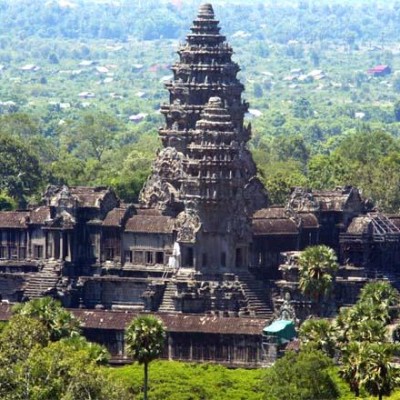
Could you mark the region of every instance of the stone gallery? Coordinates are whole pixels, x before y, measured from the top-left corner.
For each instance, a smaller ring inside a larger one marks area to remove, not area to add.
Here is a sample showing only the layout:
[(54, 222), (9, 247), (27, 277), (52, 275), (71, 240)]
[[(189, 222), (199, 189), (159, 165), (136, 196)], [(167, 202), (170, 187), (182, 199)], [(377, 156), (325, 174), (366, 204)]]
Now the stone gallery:
[(164, 356), (173, 359), (222, 362), (231, 365), (258, 366), (266, 360), (267, 353), (263, 344), (263, 328), (274, 320), (292, 320), (296, 323), (314, 313), (313, 303), (302, 295), (298, 288), (298, 254), (310, 245), (324, 244), (334, 249), (341, 264), (333, 293), (324, 309), (327, 315), (334, 315), (340, 305), (353, 303), (363, 283), (378, 277), (387, 279), (396, 286), (399, 282), (395, 271), (400, 262), (400, 216), (384, 215), (363, 198), (355, 187), (340, 187), (327, 192), (295, 188), (285, 207), (269, 206), (267, 192), (258, 178), (256, 166), (247, 147), (252, 127), (243, 123), (249, 105), (241, 98), (244, 88), (236, 76), (240, 67), (231, 59), (233, 51), (222, 35), (211, 4), (201, 5), (185, 44), (178, 50), (179, 60), (172, 67), (174, 78), (166, 86), (169, 92), (169, 103), (161, 107), (166, 122), (159, 132), (162, 148), (156, 155), (151, 174), (141, 191), (139, 204), (124, 204), (111, 189), (103, 187), (47, 187), (41, 203), (26, 210), (0, 213), (0, 320), (10, 316), (9, 303), (25, 301), (43, 296), (51, 296), (58, 299), (78, 317), (88, 338), (105, 344), (116, 359), (124, 357), (124, 328), (139, 313), (155, 313), (164, 321), (168, 335)]

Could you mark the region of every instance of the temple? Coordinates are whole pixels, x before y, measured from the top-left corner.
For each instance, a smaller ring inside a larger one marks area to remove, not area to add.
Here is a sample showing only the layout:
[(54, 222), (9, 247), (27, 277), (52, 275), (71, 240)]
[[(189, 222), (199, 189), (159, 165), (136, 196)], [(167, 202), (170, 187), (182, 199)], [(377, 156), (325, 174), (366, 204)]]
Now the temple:
[[(172, 67), (173, 80), (165, 86), (169, 92), (169, 103), (160, 107), (166, 122), (159, 132), (162, 148), (157, 154), (151, 173), (140, 194), (139, 204), (124, 204), (111, 189), (104, 187), (48, 187), (40, 203), (25, 210), (0, 213), (0, 320), (10, 316), (8, 304), (46, 296), (57, 298), (80, 319), (87, 337), (106, 345), (115, 358), (124, 358), (124, 327), (139, 313), (155, 313), (164, 321), (168, 334), (164, 357), (194, 361), (214, 361), (232, 365), (258, 366), (272, 356), (264, 345), (263, 328), (274, 320), (291, 320), (296, 323), (318, 312), (328, 316), (334, 315), (339, 306), (354, 302), (363, 283), (378, 277), (400, 286), (396, 270), (400, 263), (400, 216), (380, 214), (354, 187), (339, 187), (329, 191), (316, 191), (296, 187), (284, 207), (270, 206), (267, 192), (258, 178), (256, 166), (247, 147), (252, 127), (244, 123), (248, 105), (241, 97), (244, 88), (237, 78), (239, 67), (232, 59), (232, 49), (221, 34), (212, 6), (206, 4), (201, 6), (185, 43), (178, 51), (179, 59)], [(335, 250), (341, 265), (335, 283), (334, 295), (317, 308), (299, 292), (297, 257), (305, 247), (324, 243)]]

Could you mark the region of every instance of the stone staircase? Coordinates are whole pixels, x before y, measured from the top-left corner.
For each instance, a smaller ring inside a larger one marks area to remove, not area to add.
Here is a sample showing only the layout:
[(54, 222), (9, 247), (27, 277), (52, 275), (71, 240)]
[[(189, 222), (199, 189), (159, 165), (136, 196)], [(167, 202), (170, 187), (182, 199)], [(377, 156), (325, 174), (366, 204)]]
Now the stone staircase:
[(164, 292), (162, 301), (158, 311), (167, 313), (170, 312), (174, 312), (175, 310), (174, 302), (172, 297), (175, 295), (177, 288), (176, 283), (171, 280), (167, 282)]
[(42, 269), (38, 272), (31, 275), (30, 279), (29, 279), (24, 291), (24, 297), (30, 300), (36, 298), (43, 297), (50, 290), (55, 288), (60, 278), (61, 272), (61, 262), (53, 262), (51, 261), (46, 263)]
[(239, 280), (248, 303), (247, 306), (249, 312), (251, 316), (259, 318), (271, 319), (273, 316), (273, 308), (271, 295), (270, 290), (266, 284), (262, 282), (257, 280), (253, 275), (248, 272), (241, 272), (238, 276)]

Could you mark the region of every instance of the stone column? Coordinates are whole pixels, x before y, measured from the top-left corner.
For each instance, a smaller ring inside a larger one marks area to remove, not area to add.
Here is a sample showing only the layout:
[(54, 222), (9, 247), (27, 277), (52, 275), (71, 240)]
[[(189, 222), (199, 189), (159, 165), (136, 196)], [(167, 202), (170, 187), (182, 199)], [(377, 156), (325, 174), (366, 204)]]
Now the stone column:
[(173, 360), (173, 340), (171, 336), (171, 333), (168, 333), (168, 360)]
[(59, 250), (60, 248), (59, 255), (59, 260), (64, 260), (64, 232), (62, 231), (60, 231), (59, 240)]

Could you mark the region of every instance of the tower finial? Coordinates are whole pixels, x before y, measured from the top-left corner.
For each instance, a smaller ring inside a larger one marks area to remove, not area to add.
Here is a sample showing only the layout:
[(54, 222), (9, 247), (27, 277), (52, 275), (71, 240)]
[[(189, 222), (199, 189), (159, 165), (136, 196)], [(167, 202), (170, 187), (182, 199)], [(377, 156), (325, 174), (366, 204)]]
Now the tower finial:
[(198, 15), (199, 18), (210, 19), (214, 18), (214, 11), (212, 6), (210, 3), (206, 3), (201, 5), (200, 4)]

